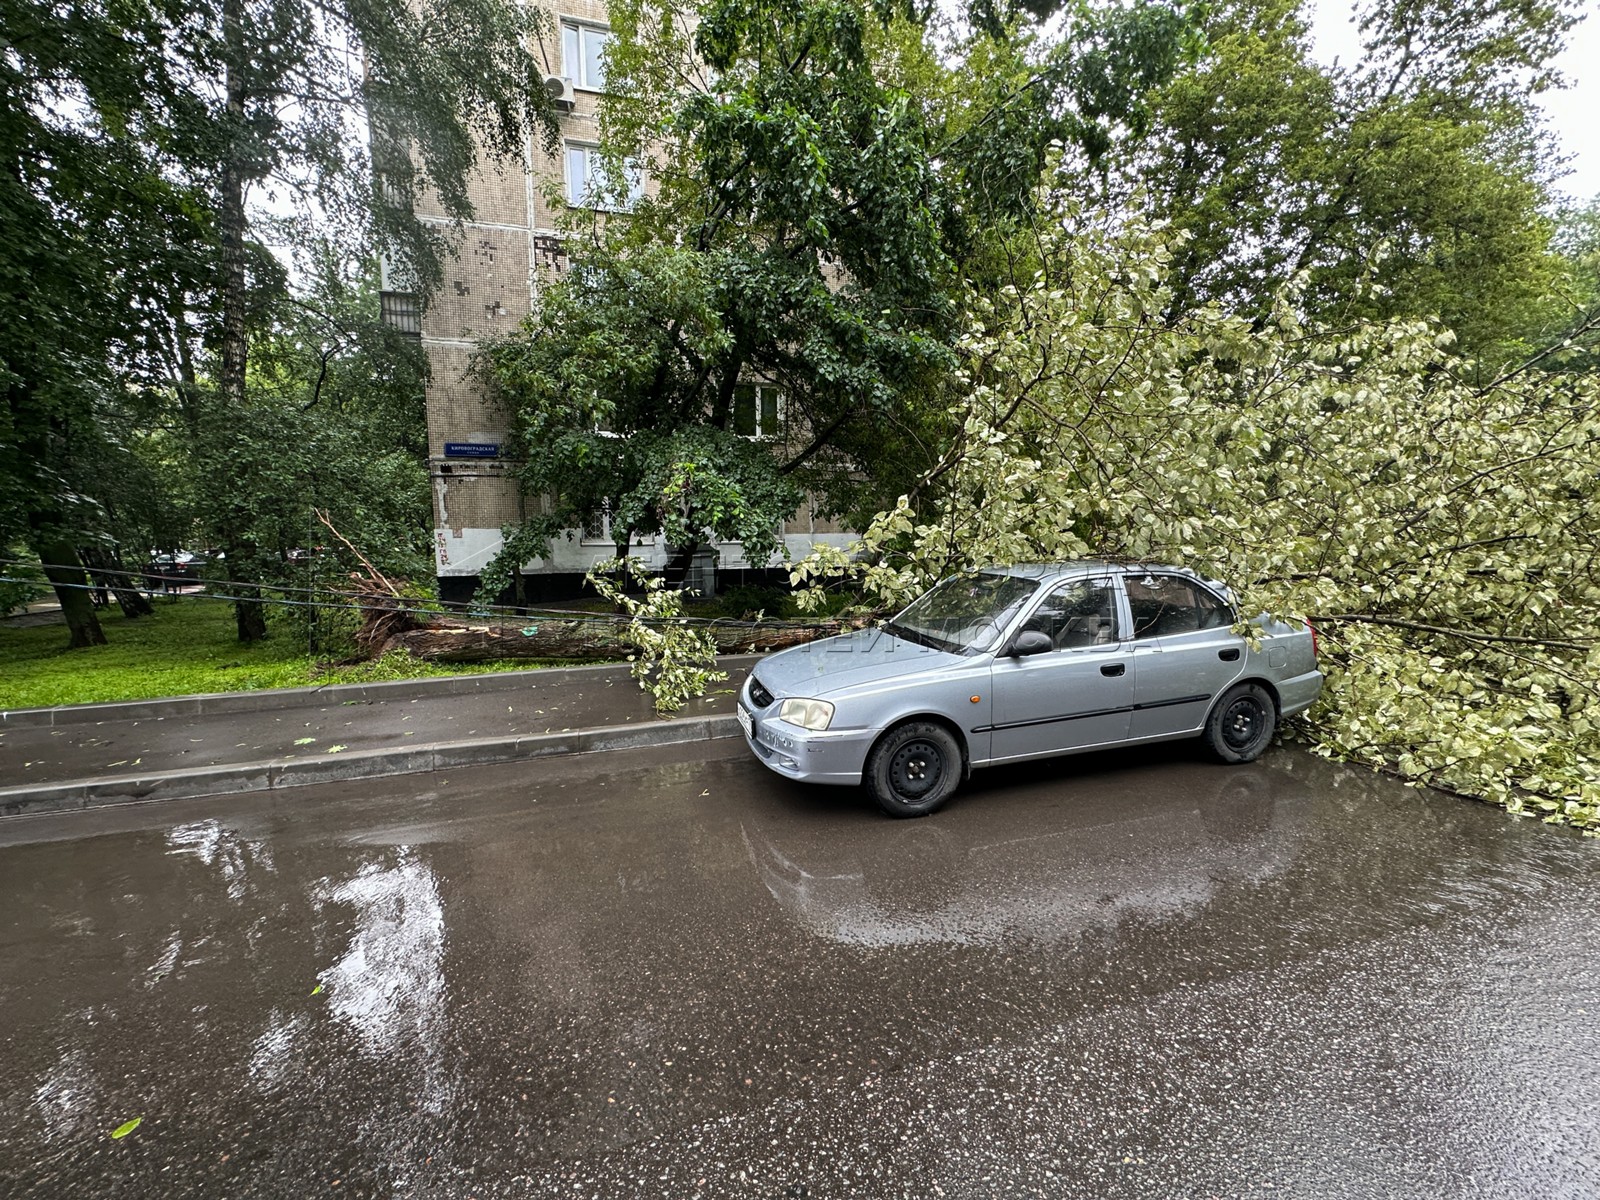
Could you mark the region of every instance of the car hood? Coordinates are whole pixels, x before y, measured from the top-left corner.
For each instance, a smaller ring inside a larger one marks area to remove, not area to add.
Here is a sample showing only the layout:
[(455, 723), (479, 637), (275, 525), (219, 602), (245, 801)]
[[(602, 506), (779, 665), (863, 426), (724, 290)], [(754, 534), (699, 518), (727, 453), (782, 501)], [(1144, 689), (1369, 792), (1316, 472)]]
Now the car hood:
[(752, 673), (775, 696), (821, 697), (851, 686), (949, 667), (966, 661), (962, 656), (913, 643), (878, 629), (865, 629), (800, 645), (778, 653), (762, 661)]

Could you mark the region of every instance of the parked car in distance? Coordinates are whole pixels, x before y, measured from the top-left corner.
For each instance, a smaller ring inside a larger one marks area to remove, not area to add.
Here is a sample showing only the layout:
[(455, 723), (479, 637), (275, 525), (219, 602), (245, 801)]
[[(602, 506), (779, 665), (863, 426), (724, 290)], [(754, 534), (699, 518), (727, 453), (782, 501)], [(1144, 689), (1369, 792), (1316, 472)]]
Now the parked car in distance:
[(185, 550), (169, 552), (152, 552), (143, 573), (147, 590), (171, 590), (180, 585), (199, 581), (206, 558)]
[(1117, 746), (1198, 737), (1212, 756), (1225, 763), (1253, 762), (1269, 745), (1279, 720), (1308, 709), (1322, 689), (1314, 632), (1308, 623), (1255, 620), (1255, 644), (1232, 628), (1239, 621), (1230, 589), (1182, 567), (1073, 562), (999, 567), (946, 580), (880, 626), (791, 648), (760, 662), (748, 677), (736, 710), (746, 740), (760, 761), (779, 774), (803, 782), (867, 786), (883, 810), (894, 816), (922, 816), (937, 810), (975, 768)]

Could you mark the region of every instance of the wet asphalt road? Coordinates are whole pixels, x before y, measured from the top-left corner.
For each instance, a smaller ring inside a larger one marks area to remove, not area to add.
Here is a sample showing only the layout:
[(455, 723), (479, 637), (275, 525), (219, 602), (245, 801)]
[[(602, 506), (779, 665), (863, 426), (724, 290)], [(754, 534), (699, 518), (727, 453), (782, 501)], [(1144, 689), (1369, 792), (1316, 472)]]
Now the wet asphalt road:
[[(1600, 845), (1280, 749), (1247, 769), (1201, 765), (1176, 748), (988, 773), (935, 819), (893, 823), (853, 792), (808, 790), (769, 775), (730, 742), (276, 794), (0, 821), (0, 1197), (813, 1197), (1593, 1197), (1600, 1194)], [(143, 1124), (120, 1142), (108, 1132), (137, 1115)]]

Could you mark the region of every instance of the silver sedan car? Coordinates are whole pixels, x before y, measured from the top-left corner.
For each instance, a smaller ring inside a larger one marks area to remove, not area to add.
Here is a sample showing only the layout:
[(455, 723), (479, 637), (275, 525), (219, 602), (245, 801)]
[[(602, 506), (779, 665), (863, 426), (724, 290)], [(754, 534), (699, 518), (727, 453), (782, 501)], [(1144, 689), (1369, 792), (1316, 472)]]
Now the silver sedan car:
[(1213, 757), (1230, 764), (1254, 761), (1268, 746), (1280, 719), (1307, 710), (1322, 690), (1314, 632), (1308, 623), (1285, 624), (1258, 618), (1252, 640), (1232, 631), (1238, 619), (1229, 589), (1180, 567), (1073, 562), (999, 567), (947, 580), (880, 626), (796, 647), (758, 663), (741, 694), (736, 714), (752, 751), (771, 769), (796, 781), (866, 786), (891, 816), (922, 816), (937, 810), (974, 768), (1123, 745), (1199, 737)]

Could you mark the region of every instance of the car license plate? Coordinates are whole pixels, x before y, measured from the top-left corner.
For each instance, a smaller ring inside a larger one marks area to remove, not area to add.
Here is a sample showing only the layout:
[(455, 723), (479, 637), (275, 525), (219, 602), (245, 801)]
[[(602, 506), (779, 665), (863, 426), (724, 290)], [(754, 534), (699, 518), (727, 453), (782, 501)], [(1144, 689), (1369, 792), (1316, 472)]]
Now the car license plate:
[(740, 705), (736, 705), (736, 716), (746, 736), (754, 741), (755, 735), (755, 723), (751, 715)]

